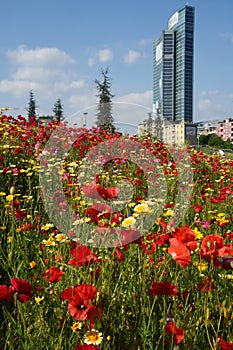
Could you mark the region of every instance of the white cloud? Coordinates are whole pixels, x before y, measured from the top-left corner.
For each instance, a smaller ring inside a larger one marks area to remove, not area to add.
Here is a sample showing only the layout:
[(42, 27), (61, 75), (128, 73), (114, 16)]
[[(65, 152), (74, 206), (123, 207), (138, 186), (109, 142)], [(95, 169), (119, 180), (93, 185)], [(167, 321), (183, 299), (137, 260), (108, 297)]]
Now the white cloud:
[(213, 97), (213, 99), (209, 98), (202, 98), (198, 100), (197, 105), (197, 111), (196, 115), (198, 120), (220, 119), (225, 117), (224, 116), (226, 112), (224, 106), (223, 106), (214, 99), (216, 97)]
[(72, 81), (70, 85), (71, 88), (78, 88), (78, 89), (83, 87), (85, 83), (84, 80), (80, 80), (78, 81)]
[(201, 93), (202, 96), (209, 96), (218, 95), (220, 91), (216, 89), (214, 90), (203, 90)]
[(129, 50), (127, 54), (123, 57), (125, 63), (130, 64), (131, 64), (137, 61), (138, 59), (143, 57), (144, 56), (141, 52), (133, 50)]
[(146, 39), (142, 39), (137, 43), (141, 46), (146, 46), (151, 44), (153, 40), (149, 38), (144, 38)]
[(201, 112), (205, 112), (209, 110), (212, 104), (211, 100), (206, 98), (207, 99), (200, 99), (198, 102), (198, 107)]
[(62, 66), (76, 62), (73, 58), (65, 52), (60, 50), (57, 48), (51, 48), (43, 47), (45, 48), (28, 49), (23, 45), (18, 46), (16, 50), (8, 51), (7, 55), (13, 63), (15, 63), (32, 67), (38, 66), (48, 67)]
[(221, 36), (224, 40), (229, 40), (232, 44), (233, 42), (233, 33), (229, 32), (224, 32), (226, 33), (222, 33)]
[(142, 93), (131, 93), (120, 97), (116, 100), (119, 102), (129, 103), (136, 104), (140, 105), (146, 108), (151, 108), (152, 106), (152, 98), (153, 94), (152, 90), (148, 90)]
[(28, 49), (24, 46), (20, 46), (13, 50), (8, 52), (7, 55), (12, 65), (12, 74), (11, 79), (0, 81), (0, 92), (4, 93), (8, 93), (18, 98), (26, 95), (31, 89), (34, 90), (37, 97), (46, 100), (55, 98), (65, 92), (70, 91), (76, 91), (84, 86), (84, 80), (74, 79), (73, 73), (71, 74), (67, 71), (67, 67), (76, 61), (67, 53), (56, 48), (42, 48)]
[(95, 59), (91, 57), (88, 59), (88, 66), (91, 67), (95, 65)]
[(99, 50), (97, 54), (97, 56), (99, 60), (99, 61), (104, 63), (105, 62), (112, 61), (113, 57), (113, 54), (111, 50), (109, 49), (102, 49), (104, 50)]
[(115, 113), (115, 121), (119, 123), (123, 123), (129, 124), (133, 127), (135, 132), (139, 123), (143, 121), (147, 116), (149, 112), (152, 112), (152, 97), (153, 95), (152, 90), (148, 90), (142, 93), (132, 93), (119, 97), (115, 102), (113, 109)]
[(29, 81), (25, 80), (3, 80), (1, 81), (0, 82), (0, 92), (3, 93), (9, 93), (17, 97), (17, 98), (21, 97), (30, 90), (38, 90), (39, 88), (39, 84), (36, 82)]

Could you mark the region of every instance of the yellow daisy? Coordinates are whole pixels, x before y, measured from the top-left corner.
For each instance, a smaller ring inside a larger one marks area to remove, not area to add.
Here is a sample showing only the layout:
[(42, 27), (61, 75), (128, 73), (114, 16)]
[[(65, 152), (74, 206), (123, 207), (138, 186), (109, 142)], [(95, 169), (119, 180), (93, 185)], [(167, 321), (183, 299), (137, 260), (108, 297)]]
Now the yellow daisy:
[(93, 329), (92, 330), (86, 333), (84, 337), (84, 343), (89, 345), (93, 344), (94, 345), (99, 345), (102, 341), (103, 340), (102, 333), (97, 330)]

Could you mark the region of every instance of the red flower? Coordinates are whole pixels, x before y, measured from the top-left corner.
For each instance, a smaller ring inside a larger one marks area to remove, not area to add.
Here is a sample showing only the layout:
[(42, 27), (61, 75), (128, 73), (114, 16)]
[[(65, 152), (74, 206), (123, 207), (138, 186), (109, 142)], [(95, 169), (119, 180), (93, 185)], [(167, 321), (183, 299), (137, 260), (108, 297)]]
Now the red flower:
[(28, 214), (24, 211), (19, 209), (16, 209), (14, 215), (17, 220), (23, 220), (27, 215)]
[(44, 271), (44, 278), (50, 282), (50, 283), (54, 283), (60, 281), (62, 278), (62, 276), (64, 272), (62, 271), (57, 267), (51, 267), (49, 268)]
[(100, 200), (101, 199), (100, 190), (102, 188), (99, 184), (93, 183), (92, 183), (88, 185), (84, 185), (81, 190), (82, 190), (83, 193), (87, 196), (91, 198), (98, 199)]
[(190, 264), (191, 260), (190, 252), (189, 250), (184, 244), (180, 243), (174, 238), (172, 242), (172, 244), (168, 249), (168, 253), (172, 255), (173, 259), (182, 267), (186, 267)]
[(213, 235), (209, 235), (203, 238), (200, 251), (201, 253), (201, 257), (206, 260), (209, 261), (211, 261), (211, 259), (217, 259), (219, 256), (219, 249), (223, 247), (224, 245), (224, 241), (222, 236), (215, 234), (211, 234)]
[(2, 285), (0, 285), (0, 301), (3, 300), (7, 300), (9, 302), (13, 301), (13, 297), (14, 289), (12, 286)]
[(89, 208), (84, 210), (84, 214), (88, 215), (93, 223), (98, 224), (98, 222), (102, 219), (110, 219), (111, 216), (113, 216), (112, 208), (110, 206), (103, 203), (95, 203)]
[(197, 204), (195, 204), (193, 205), (195, 209), (193, 210), (198, 213), (203, 211), (204, 208), (205, 207)]
[(102, 197), (103, 198), (107, 200), (116, 199), (118, 196), (119, 192), (119, 188), (115, 187), (109, 187), (105, 188), (102, 188), (100, 192), (100, 193)]
[(221, 248), (219, 249), (218, 254), (219, 252), (219, 257), (226, 257), (233, 256), (233, 244), (226, 244)]
[(233, 350), (233, 343), (231, 342), (226, 342), (223, 338), (219, 338), (221, 343), (221, 345), (220, 345), (222, 350)]
[(120, 249), (118, 248), (116, 248), (114, 254), (115, 257), (116, 255), (120, 263), (121, 262), (124, 260), (124, 255)]
[(174, 285), (167, 281), (163, 282), (152, 282), (152, 289), (150, 289), (149, 288), (148, 293), (154, 296), (159, 295), (164, 295), (177, 296), (178, 294), (178, 286), (176, 285)]
[(174, 344), (178, 344), (181, 343), (184, 338), (184, 329), (180, 327), (181, 328), (177, 328), (176, 323), (174, 322), (168, 322), (165, 328), (165, 330), (166, 334), (170, 335), (174, 337), (173, 340)]
[(11, 278), (11, 282), (14, 290), (15, 291), (18, 293), (18, 300), (23, 303), (29, 301), (33, 296), (33, 288), (32, 286), (27, 280), (23, 279), (15, 278)]
[(142, 241), (142, 236), (140, 232), (137, 228), (133, 229), (124, 229), (119, 232), (120, 240), (122, 246), (126, 245), (130, 243), (133, 243), (141, 245)]
[[(176, 229), (173, 235), (177, 240), (185, 245), (190, 250), (194, 250), (197, 248), (197, 244), (196, 237), (194, 233), (190, 228), (186, 226), (187, 227), (181, 227)], [(171, 244), (171, 241), (170, 242)]]
[(61, 300), (68, 300), (68, 310), (71, 316), (76, 320), (82, 321), (87, 319), (90, 320), (92, 325), (94, 325), (95, 316), (99, 316), (101, 312), (96, 306), (91, 303), (95, 297), (98, 290), (94, 286), (86, 284), (81, 285), (77, 285), (64, 290), (61, 296)]
[(197, 289), (201, 290), (203, 292), (207, 292), (205, 293), (211, 292), (214, 288), (215, 290), (215, 287), (211, 279), (210, 278), (206, 278), (205, 280), (197, 285)]
[(91, 252), (91, 251), (87, 246), (83, 245), (78, 245), (78, 246), (71, 249), (71, 254), (72, 254), (74, 258), (69, 261), (68, 264), (73, 265), (76, 267), (78, 267), (93, 263), (95, 261), (100, 261), (100, 260), (96, 255), (96, 254)]
[(77, 346), (74, 350), (101, 350), (100, 348), (94, 345), (81, 345)]
[(84, 185), (82, 188), (82, 192), (87, 196), (91, 198), (98, 199), (100, 200), (102, 198), (106, 200), (110, 200), (118, 197), (119, 189), (115, 187), (111, 187), (105, 188), (101, 187), (99, 184), (95, 183), (92, 183), (88, 185)]

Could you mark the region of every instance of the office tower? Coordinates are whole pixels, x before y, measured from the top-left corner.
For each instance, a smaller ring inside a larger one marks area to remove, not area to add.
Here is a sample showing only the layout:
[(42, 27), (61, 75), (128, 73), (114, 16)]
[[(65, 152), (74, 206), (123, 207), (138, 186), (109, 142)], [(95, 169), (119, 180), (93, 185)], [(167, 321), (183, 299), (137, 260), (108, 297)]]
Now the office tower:
[(153, 72), (153, 110), (164, 119), (176, 122), (192, 122), (193, 118), (193, 44), (194, 22), (194, 8), (190, 6), (185, 6), (173, 14), (168, 21), (168, 28), (162, 32), (161, 36), (155, 40), (154, 45)]

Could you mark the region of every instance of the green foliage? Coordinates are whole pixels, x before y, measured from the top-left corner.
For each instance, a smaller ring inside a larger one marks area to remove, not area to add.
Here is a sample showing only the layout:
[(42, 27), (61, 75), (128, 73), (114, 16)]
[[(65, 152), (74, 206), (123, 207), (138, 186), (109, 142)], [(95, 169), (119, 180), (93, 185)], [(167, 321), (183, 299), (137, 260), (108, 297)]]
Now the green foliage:
[(60, 98), (59, 97), (54, 105), (53, 111), (55, 116), (59, 122), (60, 121), (63, 119), (63, 106)]
[(30, 90), (29, 95), (29, 101), (27, 110), (28, 112), (28, 118), (30, 119), (31, 117), (35, 117), (36, 115), (36, 108), (37, 108), (35, 99), (34, 98), (33, 90)]
[(200, 145), (208, 145), (211, 147), (227, 149), (233, 149), (233, 145), (230, 140), (225, 141), (220, 137), (213, 133), (213, 134), (204, 135), (200, 135), (199, 142)]
[(95, 82), (98, 93), (97, 96), (99, 99), (97, 117), (96, 125), (101, 127), (105, 130), (107, 130), (113, 133), (115, 132), (115, 128), (113, 124), (114, 120), (112, 114), (112, 99), (114, 96), (111, 92), (111, 82), (108, 74), (109, 72), (109, 68), (105, 69), (107, 70), (101, 70), (102, 78), (103, 76), (103, 80), (101, 83), (100, 81), (96, 79)]

